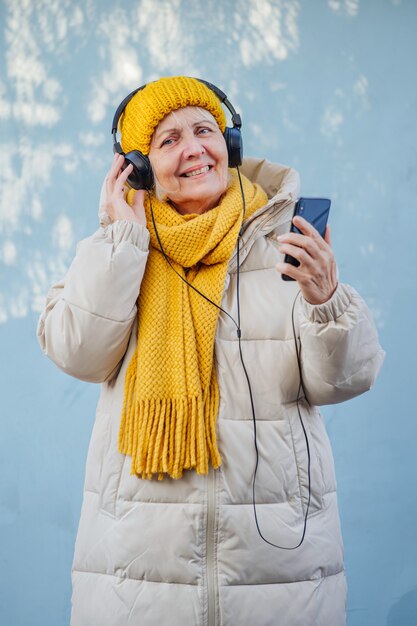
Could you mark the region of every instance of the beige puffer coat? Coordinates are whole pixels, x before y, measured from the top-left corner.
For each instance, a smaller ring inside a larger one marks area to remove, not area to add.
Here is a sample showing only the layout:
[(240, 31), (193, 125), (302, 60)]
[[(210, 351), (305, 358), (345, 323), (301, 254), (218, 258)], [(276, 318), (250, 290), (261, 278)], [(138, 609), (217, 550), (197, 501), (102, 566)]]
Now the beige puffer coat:
[[(252, 504), (252, 483), (255, 463), (254, 432), (248, 389), (239, 356), (235, 325), (220, 312), (215, 345), (216, 365), (221, 397), (217, 426), (219, 450), (224, 464), (204, 477), (190, 470), (181, 480), (146, 481), (130, 475), (130, 458), (118, 453), (117, 442), (126, 369), (136, 345), (136, 301), (147, 258), (148, 230), (134, 223), (120, 221), (98, 230), (93, 236), (81, 242), (65, 280), (51, 289), (38, 329), (42, 349), (63, 371), (83, 380), (103, 383), (88, 455), (83, 506), (74, 557), (72, 626), (343, 626), (345, 622), (345, 582), (332, 453), (317, 405), (341, 402), (370, 389), (384, 357), (368, 309), (358, 294), (350, 287), (342, 284), (327, 304), (312, 306), (298, 297), (295, 310), (296, 334), (300, 337), (303, 378), (308, 401), (299, 402), (311, 450), (311, 502), (304, 542), (297, 550), (276, 549), (263, 541), (257, 532)], [(257, 512), (262, 533), (272, 542), (290, 548), (301, 539), (308, 489), (306, 444), (295, 403), (299, 380), (290, 312), (298, 290), (297, 284), (282, 281), (274, 266), (281, 259), (275, 236), (289, 229), (290, 219), (298, 190), (298, 174), (289, 168), (251, 159), (244, 163), (243, 172), (264, 188), (271, 200), (248, 221), (243, 238), (240, 273), (242, 347), (256, 406), (259, 463), (256, 494)], [(222, 305), (236, 320), (236, 254), (230, 260)]]

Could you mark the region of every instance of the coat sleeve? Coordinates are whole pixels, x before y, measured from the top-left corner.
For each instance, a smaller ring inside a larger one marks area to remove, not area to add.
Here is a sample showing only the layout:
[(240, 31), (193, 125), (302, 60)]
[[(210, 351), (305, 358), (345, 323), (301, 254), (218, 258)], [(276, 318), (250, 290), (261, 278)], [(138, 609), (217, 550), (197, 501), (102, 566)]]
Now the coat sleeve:
[(136, 303), (148, 255), (149, 233), (145, 227), (133, 222), (122, 220), (109, 224), (78, 244), (76, 255), (64, 280), (54, 285), (48, 294), (46, 305), (38, 323), (38, 338), (43, 352), (59, 367), (72, 376), (90, 382), (102, 382), (111, 378), (125, 353), (137, 310)]
[(310, 404), (319, 405), (338, 403), (361, 394), (371, 388), (382, 364), (384, 357), (384, 352), (379, 344), (377, 332), (369, 310), (364, 301), (352, 287), (340, 283), (329, 302), (319, 305), (311, 305), (301, 297), (300, 318), (301, 361), (304, 390)]

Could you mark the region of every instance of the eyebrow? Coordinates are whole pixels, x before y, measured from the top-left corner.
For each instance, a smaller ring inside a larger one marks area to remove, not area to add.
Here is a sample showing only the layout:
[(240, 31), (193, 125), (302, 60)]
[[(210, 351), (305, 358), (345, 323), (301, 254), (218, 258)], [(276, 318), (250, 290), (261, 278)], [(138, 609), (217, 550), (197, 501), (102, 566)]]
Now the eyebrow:
[[(155, 133), (155, 138), (157, 138), (161, 137), (165, 134), (168, 133), (177, 132), (180, 130), (177, 126), (172, 128), (163, 130), (158, 132), (157, 130)], [(200, 120), (199, 120), (192, 124), (192, 128), (193, 127), (203, 124), (202, 123), (210, 125), (214, 127), (216, 126), (216, 122), (214, 122), (205, 118)]]

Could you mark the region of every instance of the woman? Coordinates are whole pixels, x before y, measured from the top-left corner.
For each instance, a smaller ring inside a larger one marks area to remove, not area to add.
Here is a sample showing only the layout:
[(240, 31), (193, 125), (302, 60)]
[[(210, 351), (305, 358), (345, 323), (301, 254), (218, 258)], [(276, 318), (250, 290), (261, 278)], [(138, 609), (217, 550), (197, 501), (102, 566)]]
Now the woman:
[[(103, 383), (88, 457), (84, 499), (74, 559), (72, 626), (125, 626), (130, 625), (221, 626), (342, 626), (345, 622), (345, 581), (332, 456), (322, 419), (316, 406), (343, 401), (370, 389), (383, 358), (371, 317), (362, 299), (350, 286), (339, 284), (328, 229), (324, 239), (302, 218), (294, 220), (302, 234), (288, 234), (291, 217), (298, 190), (298, 176), (292, 169), (249, 158), (242, 167), (242, 191), (236, 171), (228, 168), (228, 149), (223, 135), (226, 123), (218, 95), (209, 86), (191, 78), (171, 76), (143, 87), (123, 106), (120, 123), (122, 150), (128, 160), (135, 150), (149, 159), (155, 184), (149, 196), (142, 190), (128, 189), (127, 180), (135, 180), (132, 163), (124, 169), (124, 154), (116, 154), (101, 195), (102, 228), (80, 244), (65, 281), (52, 288), (38, 328), (42, 348), (65, 372), (84, 380)], [(301, 261), (298, 269), (281, 261), (287, 252)], [(296, 279), (291, 283), (282, 281), (277, 269)], [(257, 454), (254, 444), (255, 424), (258, 460), (255, 489), (253, 483)], [(249, 390), (239, 350), (251, 385)]]

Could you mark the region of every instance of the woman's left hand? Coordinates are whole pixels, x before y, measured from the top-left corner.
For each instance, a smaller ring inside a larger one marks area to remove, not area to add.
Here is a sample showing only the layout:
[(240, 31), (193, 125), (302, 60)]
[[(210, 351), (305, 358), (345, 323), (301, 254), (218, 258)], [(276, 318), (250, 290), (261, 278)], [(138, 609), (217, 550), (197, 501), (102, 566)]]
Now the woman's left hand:
[(289, 232), (278, 237), (280, 253), (288, 254), (297, 259), (300, 263), (298, 267), (282, 262), (277, 264), (278, 271), (289, 276), (297, 281), (303, 296), (306, 301), (312, 304), (321, 304), (330, 299), (337, 287), (337, 273), (336, 264), (331, 246), (329, 225), (326, 229), (324, 239), (310, 223), (300, 216), (296, 216), (292, 219), (294, 224), (303, 234)]

